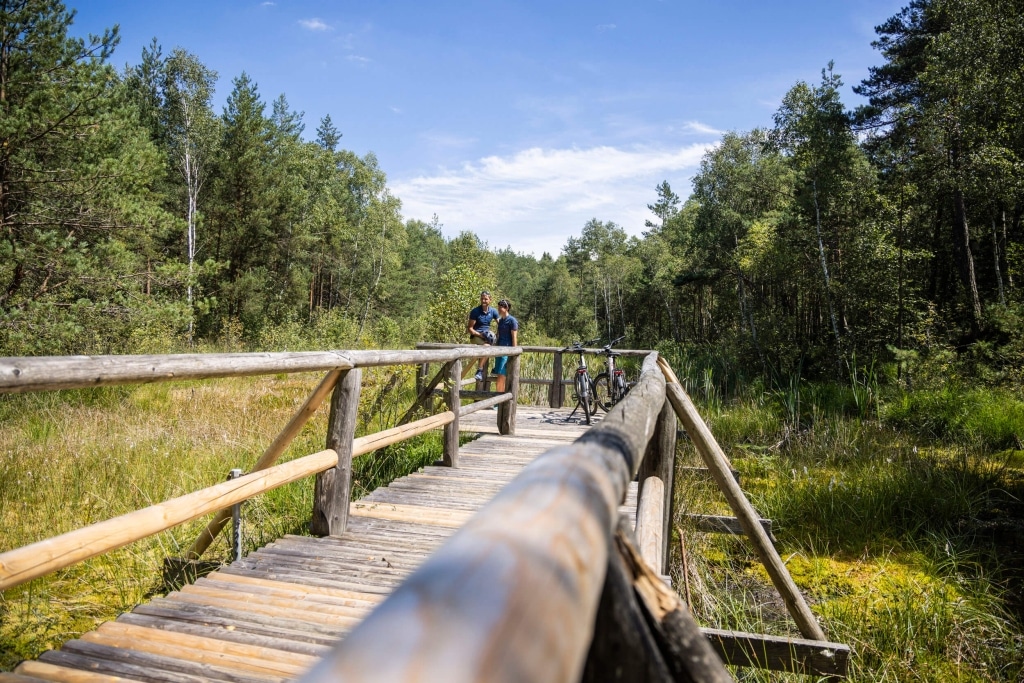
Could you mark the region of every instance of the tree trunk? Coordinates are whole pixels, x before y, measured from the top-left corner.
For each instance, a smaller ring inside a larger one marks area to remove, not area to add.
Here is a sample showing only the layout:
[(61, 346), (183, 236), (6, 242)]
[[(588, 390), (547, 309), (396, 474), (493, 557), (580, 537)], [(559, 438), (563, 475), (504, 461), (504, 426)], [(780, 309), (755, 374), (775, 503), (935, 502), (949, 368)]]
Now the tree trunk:
[(993, 214), (992, 221), (992, 231), (993, 251), (994, 265), (997, 284), (999, 301), (1002, 306), (1006, 304), (1003, 280), (1001, 270), (1001, 263), (999, 235), (997, 227), (995, 214)]
[(962, 283), (969, 298), (970, 320), (971, 328), (973, 333), (979, 332), (981, 328), (982, 310), (976, 281), (974, 264), (970, 241), (970, 237), (963, 191), (959, 188), (954, 191), (954, 207), (953, 236), (954, 254)]

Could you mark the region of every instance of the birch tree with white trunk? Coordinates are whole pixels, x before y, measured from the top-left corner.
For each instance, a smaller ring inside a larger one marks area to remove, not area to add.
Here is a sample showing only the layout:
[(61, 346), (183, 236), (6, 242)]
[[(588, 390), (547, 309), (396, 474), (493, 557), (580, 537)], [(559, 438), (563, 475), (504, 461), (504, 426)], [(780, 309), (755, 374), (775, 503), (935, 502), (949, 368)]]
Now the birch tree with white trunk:
[[(218, 120), (211, 109), (211, 101), (218, 74), (207, 67), (194, 55), (177, 47), (166, 61), (165, 102), (170, 156), (172, 163), (183, 179), (186, 198), (186, 254), (188, 266), (187, 300), (191, 311), (194, 302), (195, 266), (197, 251), (197, 225), (199, 214), (199, 200), (208, 173), (209, 163), (216, 148), (218, 137)], [(189, 336), (191, 341), (194, 322), (190, 319)]]

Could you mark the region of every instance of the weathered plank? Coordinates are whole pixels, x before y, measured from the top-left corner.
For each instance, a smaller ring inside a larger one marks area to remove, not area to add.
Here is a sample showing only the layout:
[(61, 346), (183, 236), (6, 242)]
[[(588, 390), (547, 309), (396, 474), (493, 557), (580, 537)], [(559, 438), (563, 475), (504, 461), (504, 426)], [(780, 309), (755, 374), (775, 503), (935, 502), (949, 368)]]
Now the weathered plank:
[(702, 628), (703, 633), (726, 664), (742, 666), (752, 666), (771, 670), (792, 672), (815, 676), (836, 676), (845, 677), (848, 673), (850, 649), (847, 645), (829, 642), (706, 628)]

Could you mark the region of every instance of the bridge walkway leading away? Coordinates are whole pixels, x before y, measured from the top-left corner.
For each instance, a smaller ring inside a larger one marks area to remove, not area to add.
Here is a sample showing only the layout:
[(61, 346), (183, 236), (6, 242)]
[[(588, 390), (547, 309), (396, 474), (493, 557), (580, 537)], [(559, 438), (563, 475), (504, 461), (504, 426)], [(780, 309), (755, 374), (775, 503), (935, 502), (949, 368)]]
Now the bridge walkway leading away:
[[(460, 448), (459, 468), (427, 466), (351, 503), (347, 530), (337, 537), (286, 536), (164, 597), (159, 597), (33, 661), (22, 662), (14, 674), (0, 674), (10, 683), (31, 683), (36, 680), (102, 683), (118, 678), (157, 683), (193, 683), (212, 680), (236, 683), (292, 680), (302, 674), (360, 622), (366, 615), (530, 461), (550, 448), (572, 442), (588, 429), (573, 418), (567, 422), (568, 410), (520, 406), (516, 416), (516, 436), (498, 436), (491, 410), (466, 416), (459, 429), (481, 435)], [(635, 520), (637, 487), (634, 481), (620, 510), (629, 520)]]

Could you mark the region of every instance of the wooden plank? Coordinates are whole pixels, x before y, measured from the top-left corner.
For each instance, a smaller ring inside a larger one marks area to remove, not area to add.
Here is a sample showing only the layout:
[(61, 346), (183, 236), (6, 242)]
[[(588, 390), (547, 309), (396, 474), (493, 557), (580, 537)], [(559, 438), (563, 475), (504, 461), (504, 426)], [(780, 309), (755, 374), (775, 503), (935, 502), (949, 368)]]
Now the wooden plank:
[(129, 679), (92, 671), (68, 668), (45, 662), (37, 661), (23, 661), (15, 670), (18, 674), (30, 677), (29, 680), (42, 680), (60, 683), (119, 683), (131, 680)]
[(342, 577), (320, 573), (278, 569), (267, 567), (240, 567), (223, 568), (222, 573), (241, 574), (269, 580), (274, 580), (338, 589), (345, 589), (363, 592), (376, 592), (383, 595), (389, 595), (393, 589), (392, 585), (371, 584), (363, 580), (347, 576)]
[[(204, 609), (197, 605), (167, 602), (161, 603), (150, 602), (136, 607), (131, 616), (131, 624), (137, 618), (150, 618), (156, 620), (156, 624), (169, 627), (176, 622), (181, 624), (223, 631), (223, 637), (238, 633), (294, 642), (305, 651), (313, 647), (320, 648), (333, 645), (346, 630), (333, 630), (327, 633), (312, 630), (303, 622), (300, 629), (290, 622), (263, 618), (258, 615), (240, 615), (234, 612), (213, 607)], [(126, 620), (130, 615), (122, 615)]]
[(165, 632), (113, 622), (108, 622), (95, 631), (84, 634), (80, 640), (123, 650), (130, 650), (229, 669), (240, 672), (259, 674), (276, 677), (295, 677), (302, 673), (315, 662), (315, 658), (307, 657), (299, 664), (286, 662), (289, 653), (273, 653), (257, 648)]
[[(374, 566), (397, 569), (408, 572), (417, 567), (430, 555), (426, 552), (412, 553), (377, 549), (340, 547), (333, 550), (318, 549), (315, 555), (302, 547), (276, 544), (272, 547), (262, 549), (277, 554), (294, 556), (300, 558), (312, 557), (333, 560), (362, 561)], [(341, 604), (330, 601), (324, 601), (330, 604)], [(268, 591), (261, 590), (255, 592), (264, 593)]]
[(244, 563), (253, 566), (272, 566), (278, 568), (295, 566), (318, 570), (327, 570), (344, 576), (357, 577), (373, 576), (385, 580), (393, 580), (401, 578), (406, 572), (400, 569), (388, 568), (386, 563), (367, 560), (365, 555), (355, 559), (339, 559), (323, 554), (295, 553), (276, 552), (266, 549), (248, 555)]
[[(192, 635), (223, 641), (252, 645), (259, 648), (305, 655), (318, 658), (330, 650), (329, 644), (318, 644), (303, 638), (301, 633), (289, 638), (278, 635), (267, 635), (255, 632), (258, 628), (243, 624), (232, 624), (228, 626), (212, 625), (170, 617), (156, 617), (136, 612), (120, 615), (116, 623), (123, 623), (141, 626), (148, 628)], [(327, 643), (334, 643), (331, 638)]]
[(300, 620), (343, 628), (351, 628), (358, 624), (363, 615), (339, 614), (322, 607), (315, 609), (306, 609), (280, 606), (263, 601), (257, 602), (234, 596), (228, 591), (219, 592), (222, 597), (216, 597), (201, 589), (200, 592), (172, 592), (164, 600), (171, 602), (185, 603), (234, 610), (252, 615), (264, 615), (268, 617)]
[(168, 598), (155, 598), (145, 605), (138, 606), (135, 611), (141, 613), (155, 615), (152, 609), (141, 610), (143, 607), (176, 611), (179, 615), (189, 615), (222, 622), (226, 626), (235, 626), (239, 629), (241, 624), (247, 624), (277, 628), (279, 633), (305, 634), (312, 637), (319, 636), (335, 638), (351, 629), (351, 623), (344, 623), (340, 620), (323, 622), (307, 619), (301, 614), (298, 619), (293, 616), (239, 609), (232, 604), (218, 604), (206, 603), (194, 600)]
[(141, 680), (183, 683), (187, 680), (214, 680), (229, 683), (269, 683), (286, 680), (283, 676), (239, 671), (224, 667), (198, 663), (150, 653), (124, 649), (82, 640), (73, 640), (66, 643), (60, 651), (44, 653), (41, 657), (45, 661), (72, 666), (76, 665), (112, 674)]
[(38, 683), (46, 679), (35, 678), (20, 674), (16, 674), (8, 672), (0, 672), (0, 683)]
[[(119, 621), (103, 623), (97, 630), (88, 635), (100, 634), (107, 638), (124, 638), (129, 643), (127, 647), (138, 647), (141, 642), (152, 646), (163, 645), (210, 654), (242, 659), (232, 668), (245, 668), (250, 662), (272, 673), (292, 674), (301, 673), (318, 659), (313, 655), (291, 652), (270, 647), (234, 642), (215, 638), (148, 627)], [(180, 658), (189, 658), (187, 651), (172, 656)]]
[[(744, 535), (745, 531), (737, 518), (728, 516), (693, 514), (688, 514), (684, 517), (693, 522), (697, 530), (706, 533), (719, 533), (735, 535)], [(759, 518), (759, 523), (771, 540), (772, 538), (772, 520)]]
[(837, 643), (715, 629), (703, 628), (702, 632), (725, 663), (740, 666), (748, 666), (778, 671), (791, 672), (814, 676), (835, 676), (844, 677), (848, 675), (850, 652), (849, 646)]
[(356, 502), (351, 505), (350, 515), (398, 521), (414, 521), (418, 523), (455, 528), (462, 526), (472, 516), (462, 511), (447, 511), (418, 506), (387, 503), (368, 503)]
[(378, 603), (383, 600), (383, 596), (373, 593), (365, 593), (346, 590), (315, 587), (276, 581), (268, 581), (254, 577), (226, 574), (222, 572), (213, 572), (202, 579), (208, 581), (227, 582), (259, 587), (297, 592), (301, 592), (311, 598), (315, 596), (336, 599), (347, 599)]
[(311, 534), (322, 536), (341, 533), (346, 529), (351, 490), (353, 444), (358, 418), (358, 409), (362, 375), (358, 368), (346, 372), (339, 378), (333, 392), (325, 448), (337, 452), (335, 467), (317, 473), (314, 488), (314, 502), (310, 525)]
[(246, 604), (257, 604), (268, 607), (277, 607), (296, 611), (307, 610), (330, 616), (360, 619), (372, 610), (374, 604), (358, 605), (338, 605), (328, 603), (302, 600), (294, 595), (276, 595), (263, 592), (249, 592), (221, 588), (207, 584), (194, 584), (183, 586), (180, 593), (192, 596), (204, 597)]

